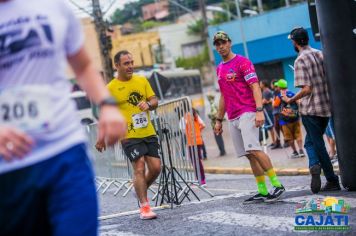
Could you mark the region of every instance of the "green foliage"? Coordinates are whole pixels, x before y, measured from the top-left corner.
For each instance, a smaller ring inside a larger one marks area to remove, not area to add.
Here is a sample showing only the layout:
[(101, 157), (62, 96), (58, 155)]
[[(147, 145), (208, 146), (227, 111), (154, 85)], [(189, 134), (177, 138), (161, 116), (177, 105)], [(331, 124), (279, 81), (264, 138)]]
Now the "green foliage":
[(208, 48), (209, 47), (205, 46), (203, 52), (200, 54), (194, 57), (188, 58), (178, 58), (176, 61), (176, 65), (177, 67), (181, 67), (185, 69), (200, 69), (209, 62), (209, 55)]
[(188, 25), (188, 28), (187, 33), (190, 35), (202, 35), (204, 31), (204, 24), (202, 19), (200, 19), (196, 21), (192, 24)]
[(124, 9), (117, 9), (110, 18), (111, 18), (111, 22), (114, 24), (123, 24), (128, 22), (132, 22), (135, 18), (136, 19), (142, 18), (142, 13), (141, 8), (142, 6), (147, 4), (154, 3), (154, 0), (141, 0), (139, 1), (126, 3), (123, 8)]
[(142, 22), (141, 27), (144, 30), (152, 29), (153, 28), (166, 25), (170, 24), (170, 22), (162, 22), (150, 20), (148, 21), (146, 21)]

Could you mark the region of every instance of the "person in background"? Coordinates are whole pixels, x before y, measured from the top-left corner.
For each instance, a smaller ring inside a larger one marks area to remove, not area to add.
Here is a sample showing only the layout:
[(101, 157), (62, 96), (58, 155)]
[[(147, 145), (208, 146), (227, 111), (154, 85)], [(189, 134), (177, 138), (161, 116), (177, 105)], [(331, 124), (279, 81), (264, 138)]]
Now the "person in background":
[[(216, 121), (216, 117), (218, 110), (218, 109), (215, 103), (215, 96), (211, 94), (210, 93), (207, 97), (210, 105), (210, 111), (208, 115), (208, 116), (211, 121), (211, 125), (213, 129)], [(217, 135), (214, 131), (214, 137), (220, 152), (219, 156), (223, 156), (226, 155), (225, 147), (223, 137), (222, 135)]]
[[(298, 56), (294, 64), (294, 72), (295, 86), (302, 89), (291, 98), (283, 97), (284, 101), (289, 104), (300, 100), (299, 111), (302, 117), (303, 124), (306, 130), (305, 146), (309, 159), (309, 163), (310, 173), (312, 177), (310, 186), (313, 193), (317, 193), (320, 191), (330, 191), (341, 190), (338, 177), (335, 173), (329, 156), (325, 146), (323, 136), (331, 115), (331, 110), (329, 94), (324, 67), (323, 55), (321, 51), (314, 49), (309, 46), (309, 38), (308, 33), (303, 27), (299, 27), (292, 30), (289, 36), (296, 52), (298, 52)], [(322, 168), (327, 181), (325, 185), (321, 188), (321, 170)]]
[(272, 107), (273, 108), (272, 112), (274, 124), (273, 126), (275, 133), (275, 142), (272, 144), (271, 149), (275, 149), (282, 148), (280, 138), (281, 132), (279, 122), (279, 107), (275, 105), (274, 101), (278, 96), (279, 92), (279, 88), (275, 86), (275, 84), (278, 80), (275, 79), (271, 81), (270, 85), (273, 92), (273, 96)]
[(332, 118), (329, 119), (328, 125), (326, 129), (325, 133), (329, 147), (329, 156), (331, 160), (332, 163), (336, 162), (337, 160), (336, 144), (335, 140), (334, 123)]
[[(200, 180), (200, 184), (205, 186), (206, 182), (205, 175), (202, 159), (203, 139), (201, 133), (201, 131), (205, 128), (205, 124), (203, 123), (196, 110), (196, 109), (193, 108), (193, 117), (191, 117), (191, 113), (187, 113), (184, 118), (184, 124), (181, 128), (185, 128), (187, 140), (187, 143), (189, 151), (189, 155), (194, 167), (197, 179), (199, 179), (198, 176), (198, 168), (196, 167), (197, 161), (199, 162)], [(195, 151), (196, 151), (197, 155), (198, 155), (198, 159), (192, 157), (195, 157)], [(197, 150), (196, 150), (195, 149), (195, 145), (196, 143)], [(194, 141), (195, 138), (195, 142)]]
[[(293, 97), (295, 94), (287, 89), (288, 85), (286, 80), (281, 79), (276, 83), (276, 87), (280, 88), (280, 93), (276, 99), (277, 99), (276, 103), (279, 103), (280, 110), (279, 113), (279, 118), (280, 124), (284, 137), (285, 142), (288, 142), (293, 151), (291, 158), (306, 157), (303, 150), (302, 137), (302, 133), (301, 129), (300, 118), (298, 110), (298, 105), (296, 102), (288, 104), (281, 99), (282, 96), (288, 97)], [(299, 154), (296, 147), (295, 142), (297, 143), (299, 150)]]
[[(118, 103), (118, 107), (122, 112), (126, 120), (128, 127), (125, 137), (121, 142), (122, 147), (127, 157), (131, 162), (134, 172), (134, 177), (133, 182), (136, 195), (139, 202), (140, 209), (140, 219), (145, 220), (155, 219), (157, 215), (150, 206), (147, 194), (147, 190), (154, 182), (160, 173), (161, 167), (161, 162), (159, 152), (159, 146), (157, 134), (150, 118), (150, 112), (156, 109), (158, 105), (158, 100), (148, 80), (143, 76), (133, 73), (134, 69), (134, 62), (132, 54), (126, 50), (120, 50), (114, 57), (114, 63), (118, 72), (115, 78), (111, 80), (107, 87), (112, 95)], [(105, 144), (103, 139), (98, 139), (96, 146), (99, 152), (105, 150)]]
[[(222, 122), (226, 111), (229, 121), (229, 125), (231, 137), (237, 157), (246, 156), (248, 159), (256, 180), (258, 193), (245, 200), (243, 204), (251, 204), (263, 202), (276, 202), (286, 190), (280, 181), (273, 167), (271, 160), (267, 154), (263, 152), (259, 140), (259, 128), (263, 126), (265, 119), (263, 111), (262, 98), (262, 94), (257, 75), (252, 62), (248, 59), (240, 55), (235, 54), (231, 49), (232, 43), (230, 38), (224, 31), (219, 31), (214, 34), (213, 43), (215, 48), (222, 58), (222, 62), (218, 66), (216, 70), (221, 93), (219, 103), (219, 108), (214, 129), (217, 134), (221, 135), (223, 131)], [(273, 187), (272, 193), (269, 193), (265, 180), (265, 173), (267, 174)]]
[(265, 120), (265, 124), (266, 130), (268, 130), (271, 136), (272, 142), (271, 146), (273, 146), (276, 142), (275, 133), (273, 129), (274, 126), (273, 121), (274, 123), (273, 113), (273, 109), (272, 105), (273, 99), (273, 93), (269, 87), (268, 83), (266, 80), (262, 80), (261, 82), (260, 80), (260, 86), (262, 90), (262, 100), (264, 111), (266, 117)]

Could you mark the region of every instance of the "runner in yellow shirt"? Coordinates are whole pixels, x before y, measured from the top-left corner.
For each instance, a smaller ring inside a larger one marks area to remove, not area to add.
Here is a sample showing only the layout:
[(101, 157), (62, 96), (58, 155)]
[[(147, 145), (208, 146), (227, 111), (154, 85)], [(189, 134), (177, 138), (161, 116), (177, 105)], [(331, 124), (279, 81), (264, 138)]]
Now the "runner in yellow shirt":
[[(147, 189), (153, 183), (160, 173), (161, 165), (158, 151), (159, 149), (158, 139), (154, 128), (150, 119), (149, 111), (155, 109), (158, 105), (158, 100), (153, 91), (147, 79), (144, 77), (133, 73), (133, 67), (134, 63), (132, 55), (127, 50), (117, 52), (114, 58), (115, 66), (118, 72), (118, 76), (111, 81), (107, 86), (112, 96), (117, 100), (120, 110), (124, 116), (128, 125), (127, 133), (125, 138), (121, 143), (126, 155), (130, 160), (133, 166), (134, 172), (134, 186), (140, 205), (140, 219), (151, 219), (156, 218), (156, 214), (151, 210), (147, 198)], [(102, 151), (105, 147), (103, 140), (99, 140), (96, 146), (99, 151)], [(147, 171), (144, 169), (147, 164)]]

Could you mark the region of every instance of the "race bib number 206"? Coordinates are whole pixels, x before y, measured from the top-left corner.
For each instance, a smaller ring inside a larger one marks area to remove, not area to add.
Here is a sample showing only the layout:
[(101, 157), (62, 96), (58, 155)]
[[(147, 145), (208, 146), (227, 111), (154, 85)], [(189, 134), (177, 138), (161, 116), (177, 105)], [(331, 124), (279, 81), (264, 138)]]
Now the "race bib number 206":
[(0, 91), (0, 123), (6, 125), (16, 127), (25, 131), (44, 131), (48, 128), (51, 116), (50, 109), (50, 95), (49, 90), (43, 87), (35, 86), (26, 86), (21, 88), (15, 88), (8, 90), (4, 91)]

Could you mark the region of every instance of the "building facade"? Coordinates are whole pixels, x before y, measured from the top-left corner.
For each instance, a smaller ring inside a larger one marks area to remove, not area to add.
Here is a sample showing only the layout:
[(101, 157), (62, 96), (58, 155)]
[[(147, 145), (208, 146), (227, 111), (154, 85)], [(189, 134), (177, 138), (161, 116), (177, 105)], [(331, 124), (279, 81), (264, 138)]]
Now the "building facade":
[[(246, 40), (249, 58), (254, 64), (260, 80), (266, 80), (279, 79), (283, 78), (287, 80), (289, 89), (295, 92), (294, 83), (294, 75), (293, 66), (298, 53), (294, 51), (291, 41), (287, 37), (291, 30), (295, 27), (303, 26), (309, 32), (310, 42), (311, 46), (318, 49), (322, 48), (320, 42), (316, 42), (312, 35), (311, 26), (309, 18), (308, 7), (306, 3), (295, 5), (289, 7), (285, 7), (252, 17), (242, 18), (242, 24), (243, 30)], [(240, 26), (240, 22), (237, 20), (209, 27), (209, 37), (212, 38), (215, 32), (222, 30), (229, 34), (232, 40), (232, 50), (238, 54), (244, 55), (244, 51), (241, 34)], [(212, 45), (216, 66), (221, 62), (221, 58)]]

